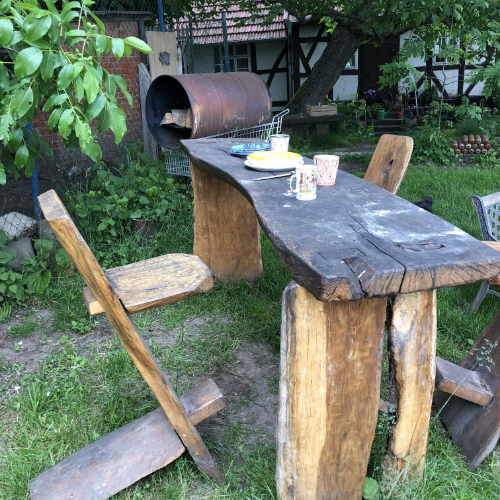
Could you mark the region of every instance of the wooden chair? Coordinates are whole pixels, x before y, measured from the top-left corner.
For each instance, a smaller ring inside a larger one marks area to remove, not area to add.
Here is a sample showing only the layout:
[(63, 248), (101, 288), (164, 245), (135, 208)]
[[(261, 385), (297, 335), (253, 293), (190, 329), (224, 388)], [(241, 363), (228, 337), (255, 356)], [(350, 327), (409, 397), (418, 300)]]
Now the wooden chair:
[(81, 498), (104, 499), (109, 497), (143, 477), (173, 461), (187, 449), (198, 466), (208, 477), (220, 483), (224, 480), (217, 466), (198, 433), (194, 425), (225, 406), (224, 398), (212, 380), (204, 382), (178, 399), (165, 375), (151, 353), (128, 314), (177, 301), (208, 290), (213, 286), (213, 279), (210, 272), (197, 256), (178, 254), (163, 256), (103, 272), (54, 190), (39, 195), (40, 206), (52, 230), (88, 285), (84, 291), (85, 299), (91, 314), (105, 313), (130, 356), (160, 403), (160, 408), (90, 444), (41, 474), (31, 483), (31, 500)]
[(388, 134), (383, 134), (380, 139), (365, 175), (364, 180), (372, 183), (394, 194), (396, 194), (405, 176), (411, 157), (413, 149), (413, 138), (405, 136), (399, 136)]
[[(499, 218), (500, 210), (500, 192), (483, 197), (472, 196), (472, 202), (476, 210), (481, 230), (483, 240), (486, 242), (497, 242), (500, 238)], [(489, 289), (489, 285), (500, 286), (500, 280), (496, 278), (492, 280), (483, 282), (471, 308), (472, 313), (476, 311), (487, 294), (491, 294), (500, 298), (500, 293)]]

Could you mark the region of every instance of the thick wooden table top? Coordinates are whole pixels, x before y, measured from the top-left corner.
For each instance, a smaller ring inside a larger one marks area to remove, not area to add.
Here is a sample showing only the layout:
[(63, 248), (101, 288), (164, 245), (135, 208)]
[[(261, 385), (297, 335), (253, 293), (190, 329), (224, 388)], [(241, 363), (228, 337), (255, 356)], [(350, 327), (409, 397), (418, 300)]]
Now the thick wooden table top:
[(242, 144), (243, 139), (200, 139), (180, 141), (196, 167), (221, 179), (234, 187), (248, 199), (255, 209), (261, 227), (277, 249), (282, 260), (297, 283), (305, 287), (320, 301), (353, 300), (455, 286), (491, 279), (500, 273), (500, 253), (479, 241), (453, 225), (374, 185), (345, 172), (339, 171), (335, 187), (318, 187), (316, 200), (299, 202), (288, 189), (288, 177), (257, 181), (251, 180), (273, 174), (253, 170), (244, 166), (244, 160), (228, 154), (232, 144)]

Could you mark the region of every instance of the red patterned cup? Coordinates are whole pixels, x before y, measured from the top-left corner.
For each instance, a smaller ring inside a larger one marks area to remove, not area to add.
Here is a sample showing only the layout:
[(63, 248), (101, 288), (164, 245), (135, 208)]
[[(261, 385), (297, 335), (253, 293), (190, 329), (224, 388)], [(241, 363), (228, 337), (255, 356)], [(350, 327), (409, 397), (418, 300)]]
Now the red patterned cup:
[(338, 169), (339, 161), (339, 156), (331, 155), (314, 155), (314, 162), (317, 167), (318, 174), (317, 181), (317, 186), (334, 186)]

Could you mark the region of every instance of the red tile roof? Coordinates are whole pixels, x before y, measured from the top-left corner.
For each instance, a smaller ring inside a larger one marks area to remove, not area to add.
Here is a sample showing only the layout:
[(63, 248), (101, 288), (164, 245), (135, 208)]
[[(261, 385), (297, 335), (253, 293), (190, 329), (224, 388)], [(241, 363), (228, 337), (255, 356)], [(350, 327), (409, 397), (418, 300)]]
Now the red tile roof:
[[(274, 19), (272, 23), (266, 26), (262, 26), (262, 20), (258, 19), (253, 22), (250, 19), (250, 13), (246, 11), (240, 10), (238, 4), (233, 4), (226, 13), (226, 23), (229, 42), (272, 39), (284, 38), (287, 36), (285, 22), (295, 20), (288, 12), (283, 12)], [(211, 44), (223, 42), (223, 35), (221, 18), (219, 15), (218, 18), (212, 21), (203, 22), (196, 25), (193, 19), (193, 44)], [(182, 18), (175, 26), (177, 31), (188, 33), (188, 29), (189, 23), (187, 18)], [(242, 27), (237, 27), (235, 19), (244, 19), (248, 19)], [(265, 15), (270, 11), (262, 9), (262, 15)]]

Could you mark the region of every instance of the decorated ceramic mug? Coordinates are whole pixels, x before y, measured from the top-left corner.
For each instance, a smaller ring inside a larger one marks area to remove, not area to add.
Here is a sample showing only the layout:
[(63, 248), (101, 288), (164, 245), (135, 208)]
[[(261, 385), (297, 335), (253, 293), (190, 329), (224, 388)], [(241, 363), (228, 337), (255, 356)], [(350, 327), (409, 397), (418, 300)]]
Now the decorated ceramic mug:
[[(316, 198), (317, 174), (317, 169), (315, 165), (303, 165), (296, 168), (296, 172), (290, 178), (289, 184), (290, 186), (290, 190), (296, 193), (296, 198), (299, 200), (312, 200)], [(296, 182), (296, 188), (291, 187), (295, 178)]]
[(288, 151), (289, 139), (289, 135), (285, 134), (275, 134), (270, 136), (271, 151), (275, 151), (286, 152)]
[(339, 156), (331, 155), (314, 155), (314, 162), (317, 167), (318, 174), (317, 185), (320, 186), (334, 186), (338, 169), (339, 161)]

